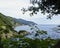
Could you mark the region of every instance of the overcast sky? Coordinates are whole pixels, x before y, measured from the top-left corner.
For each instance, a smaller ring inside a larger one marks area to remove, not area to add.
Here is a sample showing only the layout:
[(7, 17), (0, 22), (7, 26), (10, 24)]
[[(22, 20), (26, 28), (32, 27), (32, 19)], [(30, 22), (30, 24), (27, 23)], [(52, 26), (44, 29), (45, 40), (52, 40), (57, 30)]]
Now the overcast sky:
[(51, 20), (47, 19), (45, 18), (47, 18), (46, 15), (44, 15), (39, 12), (38, 14), (31, 17), (30, 18), (29, 13), (27, 13), (23, 15), (21, 9), (21, 8), (25, 7), (25, 8), (29, 7), (30, 3), (29, 5), (29, 0), (0, 0), (0, 12), (4, 14), (5, 15), (17, 18), (21, 18), (27, 20), (29, 20), (35, 22), (39, 24), (60, 24), (60, 15), (58, 16), (53, 17)]

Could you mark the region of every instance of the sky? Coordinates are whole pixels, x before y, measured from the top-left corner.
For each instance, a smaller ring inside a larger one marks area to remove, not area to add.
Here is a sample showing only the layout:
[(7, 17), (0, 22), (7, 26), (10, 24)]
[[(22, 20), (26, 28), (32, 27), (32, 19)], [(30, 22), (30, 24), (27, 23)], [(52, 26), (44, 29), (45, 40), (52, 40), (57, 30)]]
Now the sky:
[(32, 21), (39, 24), (60, 24), (60, 15), (54, 17), (50, 20), (51, 19), (46, 19), (47, 17), (47, 15), (44, 15), (39, 12), (38, 14), (31, 17), (29, 14), (29, 12), (28, 12), (24, 14), (23, 15), (21, 9), (23, 8), (27, 8), (31, 5), (30, 4), (29, 0), (0, 0), (0, 12), (5, 15), (10, 16), (16, 18), (21, 18), (27, 20)]

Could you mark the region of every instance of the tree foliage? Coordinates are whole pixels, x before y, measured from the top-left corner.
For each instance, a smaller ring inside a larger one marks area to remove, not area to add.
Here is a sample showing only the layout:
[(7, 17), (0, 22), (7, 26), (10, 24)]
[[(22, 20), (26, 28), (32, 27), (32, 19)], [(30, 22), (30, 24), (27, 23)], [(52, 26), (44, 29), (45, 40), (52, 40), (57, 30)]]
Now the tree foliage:
[[(40, 12), (44, 14), (47, 13), (49, 14), (48, 18), (50, 18), (54, 15), (56, 15), (60, 14), (60, 0), (30, 0), (30, 3), (33, 5), (29, 7), (28, 8), (27, 10), (23, 8), (24, 13), (25, 12), (28, 11), (31, 11), (30, 15), (37, 14), (37, 12), (42, 11)], [(37, 7), (34, 5), (39, 5)]]
[(14, 37), (10, 38), (4, 39), (1, 41), (3, 45), (3, 48), (55, 48), (53, 46), (55, 45), (58, 40), (55, 40), (50, 38), (44, 39), (46, 40), (40, 39), (42, 40), (35, 38), (37, 39), (24, 38), (25, 37), (21, 38), (18, 37), (16, 38), (17, 37), (13, 38)]

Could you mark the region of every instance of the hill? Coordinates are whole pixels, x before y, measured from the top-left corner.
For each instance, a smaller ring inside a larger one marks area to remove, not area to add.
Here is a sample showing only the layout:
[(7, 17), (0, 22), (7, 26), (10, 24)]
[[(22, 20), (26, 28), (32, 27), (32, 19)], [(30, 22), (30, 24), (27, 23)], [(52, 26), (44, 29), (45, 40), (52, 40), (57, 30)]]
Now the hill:
[(27, 21), (23, 19), (18, 19), (7, 16), (6, 16), (1, 13), (0, 14), (0, 36), (2, 33), (2, 37), (4, 37), (8, 36), (9, 37), (14, 35), (12, 34), (17, 34), (17, 33), (14, 29), (15, 26), (20, 25), (28, 25), (32, 24), (32, 25), (36, 24), (36, 23), (29, 21)]
[(16, 19), (8, 16), (6, 16), (1, 13), (0, 14), (0, 25), (8, 25), (13, 26), (11, 27), (18, 25), (16, 24), (22, 25), (22, 23), (18, 22), (13, 19)]
[(18, 32), (14, 31), (13, 27), (17, 24), (23, 25), (17, 22), (15, 22), (13, 18), (9, 17), (6, 16), (1, 13), (0, 14), (0, 36), (3, 35), (1, 36), (5, 38), (6, 36), (9, 37), (14, 35), (12, 34), (18, 34), (16, 33)]
[(34, 25), (37, 24), (31, 21), (29, 21), (22, 19), (15, 19), (16, 22), (19, 22), (25, 25)]

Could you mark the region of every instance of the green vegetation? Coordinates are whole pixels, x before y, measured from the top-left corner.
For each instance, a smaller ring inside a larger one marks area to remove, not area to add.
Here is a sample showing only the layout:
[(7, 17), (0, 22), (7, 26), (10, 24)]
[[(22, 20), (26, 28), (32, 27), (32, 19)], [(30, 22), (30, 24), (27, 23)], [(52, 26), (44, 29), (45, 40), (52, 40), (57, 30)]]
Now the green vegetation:
[[(12, 17), (11, 19), (9, 16), (9, 18), (1, 13), (0, 14), (0, 35), (2, 35), (2, 38), (5, 38), (6, 35), (6, 37), (9, 36), (9, 33), (11, 37), (14, 33), (15, 32), (16, 34), (16, 31), (14, 31), (13, 26), (15, 26), (14, 22), (15, 24), (15, 22)], [(12, 22), (13, 22), (13, 23), (12, 24)]]
[[(50, 38), (50, 37), (44, 39), (38, 38), (40, 39), (36, 38), (35, 37), (37, 36), (45, 34), (47, 35), (47, 32), (42, 30), (43, 31), (38, 30), (37, 32), (36, 30), (36, 33), (34, 38), (32, 39), (26, 37), (24, 36), (28, 34), (27, 31), (23, 30), (21, 32), (20, 30), (18, 34), (13, 28), (13, 26), (17, 25), (14, 23), (20, 24), (18, 22), (14, 22), (13, 19), (14, 18), (8, 17), (0, 13), (0, 48), (54, 48), (54, 45), (57, 43), (58, 39), (56, 40)], [(32, 28), (31, 27), (31, 29), (32, 29)]]
[(54, 46), (57, 42), (59, 40), (54, 40), (48, 37), (47, 39), (42, 39), (34, 38), (36, 39), (25, 38), (20, 36), (16, 36), (18, 37), (15, 37), (4, 39), (1, 41), (3, 44), (3, 48), (54, 48)]
[(18, 32), (19, 35), (24, 36), (29, 34), (30, 33), (24, 30), (22, 30)]
[(12, 26), (12, 27), (17, 25), (15, 24), (21, 25), (22, 25), (22, 24), (14, 20), (16, 19), (8, 16), (6, 16), (1, 13), (0, 14), (0, 25), (9, 25), (9, 27)]

